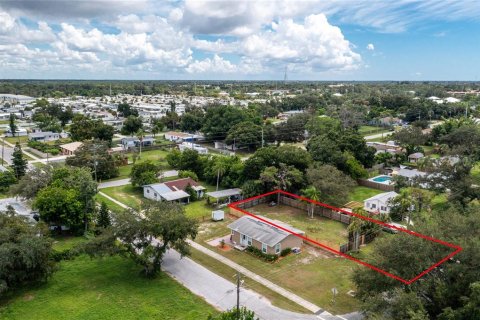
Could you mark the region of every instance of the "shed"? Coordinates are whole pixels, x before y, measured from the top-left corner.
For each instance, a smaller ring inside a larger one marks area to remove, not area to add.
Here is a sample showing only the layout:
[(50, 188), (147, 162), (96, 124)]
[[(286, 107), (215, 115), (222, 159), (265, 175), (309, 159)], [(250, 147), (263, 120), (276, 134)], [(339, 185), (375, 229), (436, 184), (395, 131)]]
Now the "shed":
[(212, 211), (212, 220), (215, 221), (219, 221), (224, 220), (224, 211), (222, 210), (214, 210), (216, 211)]
[(238, 188), (231, 188), (233, 189), (228, 189), (210, 192), (207, 192), (206, 195), (210, 197), (217, 199), (217, 204), (220, 199), (227, 198), (229, 204), (232, 200), (236, 201), (241, 199), (241, 196), (242, 190)]

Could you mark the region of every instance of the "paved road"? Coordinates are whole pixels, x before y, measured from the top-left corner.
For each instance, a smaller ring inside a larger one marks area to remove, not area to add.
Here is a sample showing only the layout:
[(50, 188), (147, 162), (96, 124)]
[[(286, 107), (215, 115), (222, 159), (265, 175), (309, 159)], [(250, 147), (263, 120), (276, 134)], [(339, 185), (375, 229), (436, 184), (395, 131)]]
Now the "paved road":
[[(231, 282), (223, 278), (212, 272), (188, 258), (184, 258), (180, 259), (180, 255), (175, 251), (169, 250), (164, 257), (162, 264), (163, 270), (169, 274), (195, 294), (204, 297), (206, 301), (215, 307), (221, 310), (230, 309), (236, 305), (236, 286)], [(304, 314), (296, 313), (281, 309), (272, 305), (268, 299), (250, 290), (242, 288), (240, 295), (240, 304), (255, 312), (257, 316), (264, 320), (316, 320), (323, 319), (328, 320), (341, 319), (340, 317), (320, 316), (312, 314)]]
[[(231, 282), (212, 272), (199, 264), (188, 258), (181, 258), (178, 252), (170, 249), (164, 257), (162, 264), (162, 269), (168, 273), (192, 292), (202, 297), (210, 304), (222, 310), (230, 309), (236, 305), (236, 286)], [(267, 298), (253, 291), (246, 289), (241, 289), (240, 300), (241, 305), (255, 312), (258, 317), (263, 320), (332, 320), (359, 320), (363, 317), (356, 312), (341, 316), (334, 316), (327, 312), (280, 287), (221, 256), (222, 262), (227, 264), (245, 274), (256, 281), (265, 285), (272, 290), (305, 307), (311, 310), (315, 310), (317, 314), (302, 314), (289, 311), (273, 306)], [(200, 251), (217, 255), (216, 253), (198, 244), (191, 242), (190, 244)], [(117, 200), (112, 198), (100, 191), (99, 194), (109, 199), (124, 208), (130, 208)]]
[[(110, 181), (103, 182), (98, 185), (98, 189), (102, 189), (112, 187), (116, 187), (130, 184), (130, 180), (131, 179), (127, 178), (126, 179), (122, 179)], [(165, 171), (162, 175), (162, 177), (173, 177), (178, 176), (178, 171), (174, 170), (168, 170), (170, 171)]]

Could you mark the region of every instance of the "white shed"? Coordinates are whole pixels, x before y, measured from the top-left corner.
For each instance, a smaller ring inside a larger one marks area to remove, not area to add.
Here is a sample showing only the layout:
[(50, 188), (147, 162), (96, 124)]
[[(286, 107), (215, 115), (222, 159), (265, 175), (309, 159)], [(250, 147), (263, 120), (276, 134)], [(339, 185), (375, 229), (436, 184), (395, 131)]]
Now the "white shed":
[(212, 211), (212, 220), (215, 221), (219, 221), (224, 220), (224, 211), (220, 210), (214, 210), (216, 211)]

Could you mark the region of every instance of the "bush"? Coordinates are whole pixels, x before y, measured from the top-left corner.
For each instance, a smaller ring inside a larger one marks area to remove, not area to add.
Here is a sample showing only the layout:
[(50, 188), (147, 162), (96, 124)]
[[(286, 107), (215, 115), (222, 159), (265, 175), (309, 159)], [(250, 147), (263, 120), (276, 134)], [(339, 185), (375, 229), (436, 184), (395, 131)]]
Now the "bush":
[(282, 250), (280, 254), (281, 257), (284, 257), (291, 253), (292, 249), (290, 248), (286, 248)]
[(187, 170), (181, 170), (178, 175), (180, 179), (181, 178), (190, 178), (196, 181), (198, 181), (199, 180), (197, 174), (195, 172)]
[(259, 249), (252, 246), (248, 246), (246, 250), (248, 252), (255, 256), (256, 256), (263, 259), (268, 262), (273, 262), (277, 260), (278, 259), (278, 255), (274, 254), (268, 254), (264, 253)]
[(28, 140), (28, 145), (29, 147), (40, 151), (44, 153), (49, 153), (53, 155), (58, 155), (60, 152), (60, 148), (57, 144), (53, 145), (51, 145), (37, 141), (30, 140), (29, 142)]

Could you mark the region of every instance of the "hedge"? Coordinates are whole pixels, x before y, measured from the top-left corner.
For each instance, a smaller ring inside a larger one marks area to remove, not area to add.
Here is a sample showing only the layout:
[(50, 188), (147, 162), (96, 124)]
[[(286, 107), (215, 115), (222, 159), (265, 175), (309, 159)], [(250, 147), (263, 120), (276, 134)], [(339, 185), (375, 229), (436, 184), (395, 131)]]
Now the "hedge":
[(246, 250), (248, 252), (255, 256), (259, 257), (263, 259), (268, 262), (272, 262), (276, 261), (279, 257), (278, 255), (274, 254), (268, 254), (264, 253), (259, 249), (252, 246), (248, 246)]

